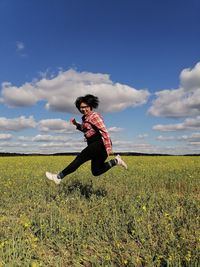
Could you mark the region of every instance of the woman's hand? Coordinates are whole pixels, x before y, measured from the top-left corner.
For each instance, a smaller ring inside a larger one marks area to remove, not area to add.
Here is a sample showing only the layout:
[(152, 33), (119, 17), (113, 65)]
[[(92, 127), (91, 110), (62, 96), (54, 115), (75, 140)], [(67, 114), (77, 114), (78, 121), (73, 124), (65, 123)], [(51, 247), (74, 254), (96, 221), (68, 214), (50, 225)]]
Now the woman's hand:
[(112, 150), (108, 150), (107, 153), (108, 156), (110, 156), (114, 153), (113, 152)]
[(77, 123), (75, 118), (71, 118), (70, 120), (70, 124), (71, 123), (76, 126), (77, 126)]

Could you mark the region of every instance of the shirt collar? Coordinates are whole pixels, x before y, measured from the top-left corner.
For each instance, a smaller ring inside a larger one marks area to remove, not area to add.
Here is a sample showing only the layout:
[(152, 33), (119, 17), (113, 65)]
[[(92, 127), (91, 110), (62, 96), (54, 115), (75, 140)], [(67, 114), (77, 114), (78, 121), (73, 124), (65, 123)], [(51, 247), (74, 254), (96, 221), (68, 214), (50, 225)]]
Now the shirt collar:
[(91, 110), (87, 115), (83, 115), (82, 118), (83, 121), (87, 120), (87, 119), (95, 112)]

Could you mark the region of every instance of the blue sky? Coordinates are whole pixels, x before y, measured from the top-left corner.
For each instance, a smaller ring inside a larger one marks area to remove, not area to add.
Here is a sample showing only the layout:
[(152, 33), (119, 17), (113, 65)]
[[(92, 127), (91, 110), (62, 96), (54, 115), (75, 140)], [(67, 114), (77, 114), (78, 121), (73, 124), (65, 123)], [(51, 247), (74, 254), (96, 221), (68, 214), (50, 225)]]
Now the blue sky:
[(173, 0), (166, 1), (150, 0), (100, 0), (29, 0), (0, 0), (0, 152), (43, 153), (50, 153), (78, 151), (85, 146), (82, 135), (69, 123), (69, 118), (74, 117), (80, 121), (80, 115), (74, 107), (74, 102), (77, 97), (89, 93), (97, 95), (100, 100), (100, 105), (98, 110), (103, 116), (113, 141), (113, 152), (128, 151), (151, 153), (168, 153), (173, 154), (200, 153), (200, 2), (196, 0), (186, 1)]

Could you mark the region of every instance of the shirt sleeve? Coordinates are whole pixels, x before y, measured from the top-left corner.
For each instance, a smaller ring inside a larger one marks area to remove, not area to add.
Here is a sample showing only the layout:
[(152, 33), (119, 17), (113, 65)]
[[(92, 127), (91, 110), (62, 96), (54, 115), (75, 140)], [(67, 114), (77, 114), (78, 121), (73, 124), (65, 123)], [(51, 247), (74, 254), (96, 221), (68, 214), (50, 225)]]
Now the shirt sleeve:
[(108, 155), (112, 152), (112, 146), (110, 137), (107, 129), (102, 118), (99, 114), (95, 112), (91, 118), (91, 120), (90, 120), (92, 124), (96, 126), (99, 130), (101, 134), (103, 141), (104, 145)]

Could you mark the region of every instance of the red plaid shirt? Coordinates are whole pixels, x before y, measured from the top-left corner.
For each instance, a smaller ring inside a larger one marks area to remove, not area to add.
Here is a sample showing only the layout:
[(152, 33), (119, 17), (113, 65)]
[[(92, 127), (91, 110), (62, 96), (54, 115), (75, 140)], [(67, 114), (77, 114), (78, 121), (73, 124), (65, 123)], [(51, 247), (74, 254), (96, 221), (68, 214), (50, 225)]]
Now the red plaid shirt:
[(112, 152), (112, 146), (109, 134), (107, 129), (102, 118), (99, 113), (91, 111), (88, 115), (82, 117), (82, 124), (78, 124), (76, 128), (82, 131), (83, 131), (86, 138), (90, 138), (92, 136), (96, 133), (96, 130), (91, 126), (93, 125), (97, 127), (102, 137), (104, 145), (108, 155)]

